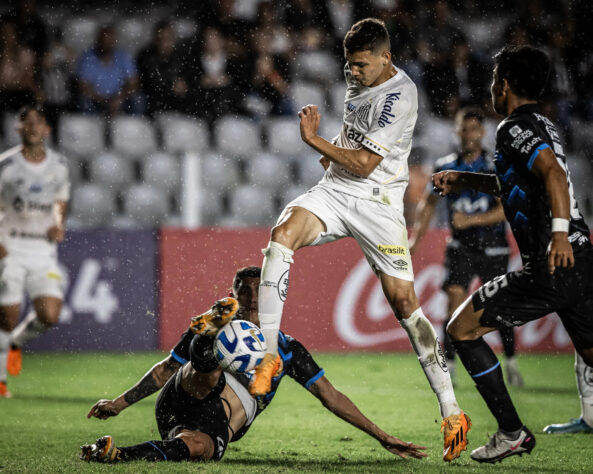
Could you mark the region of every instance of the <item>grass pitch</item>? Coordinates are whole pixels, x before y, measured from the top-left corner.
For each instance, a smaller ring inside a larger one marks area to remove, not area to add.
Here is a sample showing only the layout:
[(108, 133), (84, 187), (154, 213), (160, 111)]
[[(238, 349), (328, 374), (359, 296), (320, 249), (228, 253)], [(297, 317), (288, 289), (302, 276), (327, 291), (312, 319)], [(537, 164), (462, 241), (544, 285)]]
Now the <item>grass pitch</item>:
[[(526, 383), (524, 388), (511, 388), (511, 393), (522, 419), (536, 435), (537, 445), (531, 456), (514, 457), (495, 465), (480, 465), (472, 461), (467, 453), (449, 465), (441, 460), (442, 443), (437, 402), (414, 356), (409, 354), (365, 355), (319, 355), (315, 358), (325, 370), (330, 381), (353, 400), (365, 414), (385, 430), (405, 440), (428, 446), (429, 458), (422, 460), (402, 460), (385, 451), (376, 441), (332, 415), (307, 391), (286, 377), (270, 407), (259, 417), (243, 440), (230, 445), (221, 463), (158, 463), (138, 462), (114, 465), (87, 464), (78, 459), (79, 446), (105, 434), (113, 435), (117, 444), (123, 446), (159, 438), (154, 419), (155, 394), (107, 421), (87, 420), (85, 416), (92, 404), (100, 398), (113, 398), (137, 381), (164, 354), (25, 354), (23, 371), (19, 377), (9, 379), (9, 387), (15, 398), (0, 401), (0, 473), (173, 472), (314, 472), (369, 473), (392, 472), (519, 472), (593, 472), (593, 435), (544, 435), (540, 430), (550, 422), (564, 422), (581, 413), (574, 381), (573, 356), (520, 356), (520, 366)], [(458, 364), (457, 398), (475, 423), (470, 434), (470, 450), (484, 443), (488, 433), (496, 432), (496, 424), (463, 368)]]

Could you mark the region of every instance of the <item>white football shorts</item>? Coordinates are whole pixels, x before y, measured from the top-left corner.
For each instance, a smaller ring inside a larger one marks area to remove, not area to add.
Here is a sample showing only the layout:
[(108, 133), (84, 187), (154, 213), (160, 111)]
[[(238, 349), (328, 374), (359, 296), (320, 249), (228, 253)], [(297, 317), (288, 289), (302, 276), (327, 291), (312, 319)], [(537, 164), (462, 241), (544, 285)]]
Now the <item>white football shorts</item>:
[(319, 234), (311, 245), (320, 245), (338, 240), (345, 237), (353, 237), (358, 243), (375, 274), (381, 273), (412, 282), (414, 278), (408, 244), (407, 231), (403, 214), (403, 201), (404, 187), (389, 192), (390, 205), (367, 199), (360, 198), (337, 191), (322, 183), (317, 185), (288, 204), (278, 220), (282, 220), (286, 209), (297, 206), (304, 208), (316, 215), (326, 225), (326, 231)]
[(4, 259), (0, 260), (0, 305), (4, 306), (22, 303), (25, 290), (31, 300), (41, 296), (48, 296), (63, 299), (63, 277), (60, 271), (56, 257), (51, 255), (28, 255), (9, 253)]

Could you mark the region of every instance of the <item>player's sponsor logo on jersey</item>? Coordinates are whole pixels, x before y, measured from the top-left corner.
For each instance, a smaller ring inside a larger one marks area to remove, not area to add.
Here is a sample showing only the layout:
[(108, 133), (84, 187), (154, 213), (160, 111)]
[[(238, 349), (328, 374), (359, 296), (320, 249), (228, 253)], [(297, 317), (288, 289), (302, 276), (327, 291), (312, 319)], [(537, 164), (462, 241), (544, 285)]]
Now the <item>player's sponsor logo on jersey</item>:
[(512, 147), (516, 149), (519, 148), (524, 141), (534, 135), (532, 130), (526, 130), (521, 133), (517, 135), (511, 144)]
[(537, 143), (541, 142), (541, 139), (538, 137), (533, 137), (529, 142), (521, 147), (520, 152), (525, 154), (530, 153), (533, 148)]
[(393, 264), (401, 270), (406, 270), (408, 265), (408, 264), (405, 260), (401, 259), (399, 259), (394, 261), (393, 260)]
[(392, 123), (392, 119), (396, 116), (392, 113), (393, 105), (394, 107), (394, 102), (399, 100), (401, 94), (399, 91), (394, 93), (388, 94), (381, 113), (379, 118), (378, 125), (382, 128)]
[(222, 455), (224, 451), (224, 441), (221, 437), (217, 436), (217, 443), (218, 457), (220, 458)]
[(34, 184), (30, 186), (29, 191), (33, 193), (38, 193), (42, 191), (42, 186), (38, 184)]
[(406, 255), (406, 249), (404, 246), (394, 245), (385, 245), (379, 244), (378, 246), (378, 250), (382, 253), (389, 255)]
[(59, 280), (57, 281), (61, 280), (61, 276), (60, 274), (56, 272), (51, 271), (47, 273), (47, 277), (50, 279)]
[(593, 368), (589, 367), (590, 366), (585, 366), (584, 370), (583, 379), (586, 384), (592, 387), (593, 387)]
[(289, 272), (287, 269), (282, 275), (279, 280), (277, 286), (278, 290), (278, 294), (280, 298), (283, 303), (286, 299), (288, 290), (289, 282)]
[(346, 107), (348, 111), (354, 112), (356, 110), (356, 106), (354, 104), (350, 103), (348, 103)]
[(522, 131), (522, 130), (518, 125), (514, 125), (509, 131), (512, 137), (517, 137)]

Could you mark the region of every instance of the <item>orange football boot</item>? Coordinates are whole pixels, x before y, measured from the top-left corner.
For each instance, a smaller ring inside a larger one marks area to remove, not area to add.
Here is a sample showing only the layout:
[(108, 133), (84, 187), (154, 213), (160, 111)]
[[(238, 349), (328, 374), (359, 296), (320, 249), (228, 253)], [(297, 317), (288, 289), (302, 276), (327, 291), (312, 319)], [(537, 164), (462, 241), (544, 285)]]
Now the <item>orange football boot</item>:
[(470, 429), (472, 425), (469, 417), (464, 413), (462, 412), (457, 415), (451, 415), (443, 420), (441, 426), (441, 432), (444, 432), (444, 439), (443, 460), (449, 462), (459, 457), (462, 451), (467, 450), (467, 433)]
[(12, 396), (12, 394), (8, 391), (7, 386), (5, 382), (0, 382), (0, 398), (11, 398)]
[(7, 370), (9, 374), (13, 376), (17, 376), (20, 374), (22, 367), (22, 352), (21, 348), (11, 348), (8, 353), (7, 364)]
[(249, 385), (249, 393), (255, 397), (264, 395), (270, 392), (272, 379), (275, 376), (280, 374), (283, 369), (283, 365), (281, 357), (278, 355), (266, 353), (261, 363), (255, 368), (255, 372)]
[(239, 308), (238, 302), (235, 298), (227, 297), (217, 301), (211, 308), (210, 310), (200, 315), (193, 317), (190, 324), (190, 328), (194, 334), (211, 336), (215, 336), (219, 329), (233, 319)]

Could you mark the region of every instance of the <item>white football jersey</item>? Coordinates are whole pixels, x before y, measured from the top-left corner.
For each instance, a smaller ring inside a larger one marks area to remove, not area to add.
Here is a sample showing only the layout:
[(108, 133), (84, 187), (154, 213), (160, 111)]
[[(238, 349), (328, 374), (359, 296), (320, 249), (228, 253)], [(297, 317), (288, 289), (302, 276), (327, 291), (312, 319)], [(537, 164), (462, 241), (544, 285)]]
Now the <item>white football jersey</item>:
[(332, 162), (326, 171), (322, 181), (337, 190), (359, 197), (385, 202), (389, 202), (387, 197), (390, 189), (407, 186), (409, 176), (407, 160), (411, 150), (413, 132), (417, 117), (418, 102), (416, 85), (402, 69), (396, 68), (398, 74), (376, 87), (365, 87), (353, 78), (348, 65), (344, 68), (347, 90), (344, 105), (343, 126), (339, 134), (333, 141), (337, 146), (352, 149), (359, 149), (363, 147), (383, 157), (382, 161), (367, 178), (359, 176)]
[(0, 242), (7, 248), (8, 252), (42, 254), (55, 253), (56, 243), (48, 241), (47, 234), (48, 229), (56, 223), (53, 211), (53, 206), (56, 201), (68, 201), (70, 194), (70, 183), (68, 175), (68, 169), (65, 159), (55, 152), (46, 148), (46, 157), (41, 163), (33, 163), (25, 160), (20, 150), (0, 162), (0, 202), (3, 218), (0, 224)]

